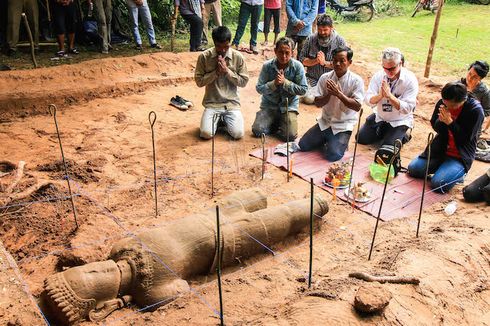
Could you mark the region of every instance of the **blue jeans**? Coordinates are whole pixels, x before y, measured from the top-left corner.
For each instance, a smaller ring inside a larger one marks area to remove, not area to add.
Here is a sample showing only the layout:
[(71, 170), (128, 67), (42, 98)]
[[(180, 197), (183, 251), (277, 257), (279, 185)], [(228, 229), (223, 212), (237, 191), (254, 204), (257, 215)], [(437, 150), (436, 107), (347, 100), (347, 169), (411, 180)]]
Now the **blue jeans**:
[(251, 35), (250, 46), (257, 46), (257, 38), (258, 24), (261, 14), (263, 5), (257, 5), (253, 6), (242, 2), (240, 6), (239, 17), (238, 19), (239, 21), (238, 25), (233, 42), (234, 45), (239, 45), (240, 41), (242, 37), (250, 15), (251, 15), (251, 19), (250, 28)]
[(310, 151), (320, 147), (322, 147), (322, 153), (327, 160), (332, 162), (340, 160), (343, 157), (348, 145), (349, 140), (352, 132), (350, 131), (340, 132), (334, 135), (331, 128), (321, 131), (317, 123), (307, 131), (299, 141), (299, 145), (302, 151)]
[(132, 31), (135, 41), (137, 45), (142, 45), (142, 40), (139, 32), (138, 15), (140, 15), (147, 32), (150, 44), (151, 45), (156, 44), (155, 31), (152, 22), (151, 13), (146, 0), (145, 0), (142, 6), (138, 7), (131, 1), (127, 1), (128, 10), (130, 19), (132, 24)]
[[(463, 180), (466, 173), (464, 166), (460, 160), (451, 157), (447, 157), (439, 160), (431, 160), (428, 173), (433, 175), (431, 182), (431, 187), (435, 192), (444, 193), (448, 192), (457, 183)], [(411, 161), (408, 167), (408, 171), (409, 175), (415, 178), (424, 178), (427, 163), (427, 159), (419, 156)]]

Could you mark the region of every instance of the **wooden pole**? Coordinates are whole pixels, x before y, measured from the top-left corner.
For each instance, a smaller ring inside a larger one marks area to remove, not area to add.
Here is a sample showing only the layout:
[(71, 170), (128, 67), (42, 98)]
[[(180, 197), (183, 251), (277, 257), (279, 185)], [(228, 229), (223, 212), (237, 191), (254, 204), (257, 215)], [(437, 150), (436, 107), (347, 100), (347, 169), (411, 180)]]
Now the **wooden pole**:
[(438, 9), (436, 14), (434, 26), (432, 35), (429, 49), (425, 68), (424, 77), (427, 78), (429, 77), (433, 53), (434, 51), (435, 44), (437, 37), (440, 19), (444, 2), (444, 0), (439, 0)]
[(30, 45), (31, 53), (31, 58), (33, 62), (34, 68), (37, 68), (38, 66), (35, 55), (35, 50), (33, 38), (29, 24), (25, 13), (22, 13), (21, 15), (27, 32)]

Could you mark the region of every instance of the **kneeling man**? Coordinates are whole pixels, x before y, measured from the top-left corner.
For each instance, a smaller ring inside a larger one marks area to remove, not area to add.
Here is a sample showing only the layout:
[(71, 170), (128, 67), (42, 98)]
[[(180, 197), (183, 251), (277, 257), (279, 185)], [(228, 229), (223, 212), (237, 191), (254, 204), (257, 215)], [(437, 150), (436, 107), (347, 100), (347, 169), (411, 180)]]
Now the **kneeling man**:
[(367, 104), (373, 108), (374, 113), (367, 117), (365, 123), (361, 129), (358, 139), (359, 143), (366, 145), (381, 142), (381, 145), (393, 145), (397, 139), (405, 143), (409, 141), (411, 137), (411, 130), (414, 125), (414, 119), (413, 112), (416, 106), (418, 91), (418, 81), (414, 74), (403, 66), (403, 57), (399, 49), (395, 48), (386, 48), (382, 54), (382, 69), (374, 74), (370, 81), (365, 100)]
[(318, 123), (311, 127), (299, 141), (299, 145), (302, 151), (309, 151), (320, 147), (325, 158), (330, 161), (336, 161), (342, 158), (347, 147), (353, 129), (358, 119), (358, 112), (361, 107), (364, 95), (364, 86), (362, 78), (348, 69), (352, 62), (353, 52), (349, 47), (342, 46), (333, 50), (333, 71), (323, 74), (320, 78), (314, 92), (316, 106), (322, 108), (321, 115), (317, 120)]
[[(255, 136), (259, 137), (263, 134), (269, 135), (274, 133), (281, 139), (285, 141), (291, 141), (295, 139), (297, 135), (297, 119), (299, 103), (299, 96), (304, 95), (308, 88), (304, 69), (302, 64), (298, 61), (292, 58), (293, 45), (293, 41), (286, 37), (282, 37), (276, 42), (275, 49), (276, 58), (266, 61), (263, 66), (256, 87), (257, 92), (262, 95), (260, 109), (257, 113), (252, 127), (252, 131)], [(288, 134), (285, 130), (289, 127)]]
[(233, 139), (239, 139), (243, 137), (244, 133), (244, 127), (243, 118), (240, 108), (240, 102), (238, 94), (238, 87), (245, 87), (249, 78), (246, 65), (242, 55), (237, 51), (230, 47), (231, 33), (229, 29), (223, 25), (212, 30), (212, 35), (213, 41), (215, 46), (201, 53), (198, 59), (195, 71), (195, 81), (198, 87), (205, 87), (205, 94), (202, 103), (205, 108), (201, 119), (200, 136), (205, 139), (209, 139), (213, 137), (216, 131), (218, 123), (220, 120), (225, 124), (227, 131)]

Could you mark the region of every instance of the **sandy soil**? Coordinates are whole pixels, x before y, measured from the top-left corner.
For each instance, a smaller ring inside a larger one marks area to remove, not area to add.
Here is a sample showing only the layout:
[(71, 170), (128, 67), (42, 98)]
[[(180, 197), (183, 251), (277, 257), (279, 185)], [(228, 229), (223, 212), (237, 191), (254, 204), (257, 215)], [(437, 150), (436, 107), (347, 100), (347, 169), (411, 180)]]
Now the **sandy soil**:
[[(27, 71), (2, 72), (0, 82), (0, 158), (15, 163), (26, 160), (25, 176), (12, 193), (18, 194), (40, 181), (47, 180), (51, 183), (19, 202), (39, 201), (31, 204), (4, 208), (0, 213), (0, 238), (7, 251), (0, 251), (0, 323), (11, 325), (40, 325), (44, 323), (35, 303), (45, 278), (64, 267), (105, 259), (113, 243), (130, 231), (142, 230), (213, 205), (210, 195), (211, 142), (201, 141), (198, 136), (203, 91), (191, 81), (197, 55), (158, 53), (128, 58), (95, 60), (74, 65)], [(458, 203), (457, 213), (449, 217), (443, 215), (444, 202), (425, 209), (419, 239), (415, 238), (417, 216), (380, 224), (372, 261), (367, 259), (375, 219), (337, 200), (330, 203), (330, 210), (315, 235), (313, 286), (309, 290), (304, 280), (308, 267), (308, 241), (305, 233), (274, 247), (275, 256), (265, 253), (224, 271), (223, 283), (225, 321), (227, 325), (327, 325), (331, 324), (460, 325), (490, 325), (490, 210), (483, 204), (470, 205), (463, 202), (460, 184), (451, 194)], [(246, 137), (235, 143), (222, 134), (216, 137), (216, 197), (223, 196), (233, 191), (256, 186), (269, 193), (269, 206), (309, 196), (309, 184), (295, 177), (287, 184), (285, 173), (269, 166), (266, 179), (260, 180), (261, 162), (248, 156), (250, 150), (260, 147), (260, 141), (252, 137), (250, 127), (261, 100), (254, 86), (264, 57), (271, 56), (271, 51), (258, 56), (246, 56), (252, 78), (246, 88), (241, 91), (242, 108), (246, 124)], [(138, 312), (136, 307), (125, 308), (110, 315), (106, 321), (114, 325), (217, 325), (218, 294), (214, 274), (192, 280), (191, 285), (196, 290), (153, 312)], [(420, 278), (420, 285), (383, 285), (394, 297), (382, 315), (360, 316), (353, 310), (354, 294), (364, 282), (347, 277), (354, 270), (383, 275), (414, 276)], [(422, 150), (430, 128), (428, 120), (445, 78), (420, 79), (421, 88), (413, 140), (404, 147), (402, 163), (406, 166), (411, 158)], [(71, 203), (66, 200), (47, 200), (67, 196), (53, 118), (46, 113), (49, 102), (58, 104), (57, 118), (75, 193), (83, 195), (75, 197), (79, 228), (75, 233)], [(159, 217), (154, 219), (152, 147), (148, 113), (153, 110), (158, 115), (155, 127), (158, 179)], [(299, 118), (300, 135), (313, 124), (318, 110), (311, 106), (302, 106)], [(353, 69), (367, 81), (378, 65), (364, 62), (362, 51), (358, 51)], [(178, 93), (197, 104), (193, 110), (182, 112), (168, 105), (169, 99)], [(488, 166), (476, 161), (466, 183), (484, 172)], [(14, 172), (0, 178), (0, 191), (4, 191), (14, 180)], [(360, 152), (369, 152), (371, 148), (360, 146)], [(1, 206), (10, 202), (2, 196)], [(329, 194), (316, 190), (329, 199)]]

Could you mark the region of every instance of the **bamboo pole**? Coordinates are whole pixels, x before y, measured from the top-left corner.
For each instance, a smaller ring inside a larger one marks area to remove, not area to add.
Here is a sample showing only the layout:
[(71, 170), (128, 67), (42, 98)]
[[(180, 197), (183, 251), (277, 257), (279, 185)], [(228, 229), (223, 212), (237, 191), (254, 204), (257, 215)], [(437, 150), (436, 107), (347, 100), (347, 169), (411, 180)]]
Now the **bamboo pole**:
[(424, 77), (427, 78), (429, 77), (433, 54), (437, 37), (440, 19), (444, 2), (444, 0), (439, 0), (438, 9), (436, 14), (434, 26), (432, 35), (429, 49), (425, 68)]

